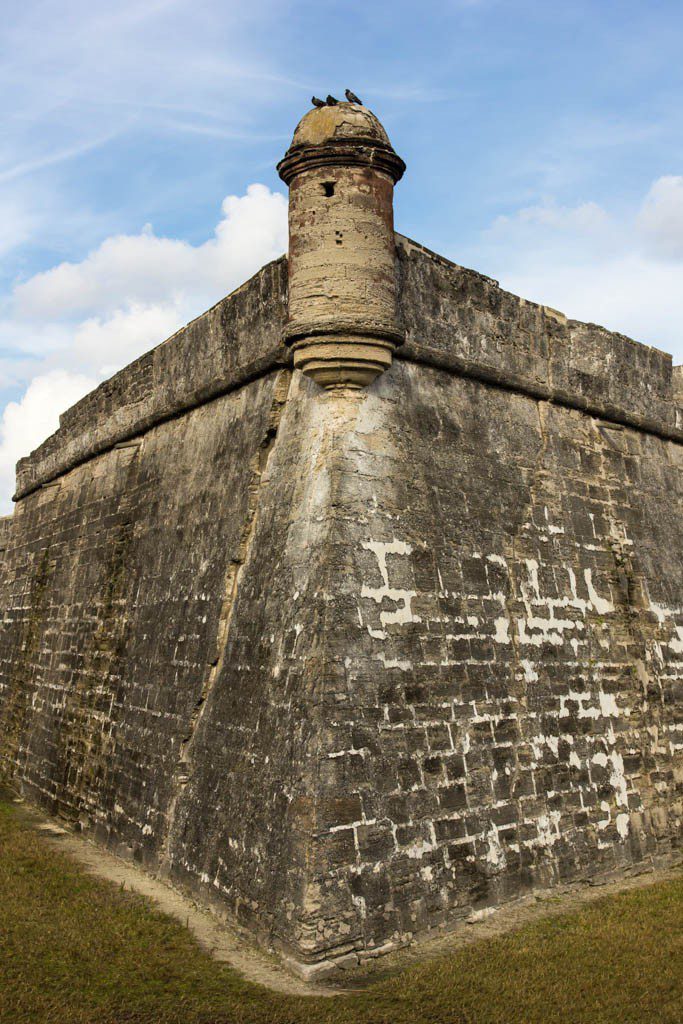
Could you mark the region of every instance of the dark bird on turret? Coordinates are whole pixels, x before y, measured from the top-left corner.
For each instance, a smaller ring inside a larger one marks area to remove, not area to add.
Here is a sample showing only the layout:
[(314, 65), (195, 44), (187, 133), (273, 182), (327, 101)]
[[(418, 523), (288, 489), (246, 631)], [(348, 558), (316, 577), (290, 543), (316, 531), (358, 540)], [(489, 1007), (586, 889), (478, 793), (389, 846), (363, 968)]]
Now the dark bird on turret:
[(330, 106), (332, 106), (337, 105), (339, 101), (334, 97), (330, 95), (329, 94), (326, 98), (326, 104)]
[(350, 90), (347, 88), (345, 91), (345, 95), (348, 102), (355, 104), (362, 105), (361, 99)]
[(324, 101), (314, 95), (311, 100), (313, 106), (317, 108), (324, 107), (326, 105)]

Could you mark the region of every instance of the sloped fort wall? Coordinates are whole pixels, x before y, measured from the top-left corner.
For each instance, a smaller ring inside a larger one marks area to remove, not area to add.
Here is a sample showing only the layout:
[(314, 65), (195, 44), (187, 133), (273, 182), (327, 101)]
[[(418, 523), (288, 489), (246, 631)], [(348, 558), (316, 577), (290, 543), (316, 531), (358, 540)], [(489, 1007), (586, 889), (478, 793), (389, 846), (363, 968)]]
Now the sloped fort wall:
[(59, 431), (18, 467), (17, 510), (1, 523), (0, 746), (4, 771), (30, 799), (228, 912), (303, 965), (351, 962), (540, 887), (616, 871), (680, 848), (683, 769), (683, 436), (677, 373), (667, 355), (521, 299), (397, 235), (399, 315), (406, 337), (390, 369), (365, 390), (322, 390), (296, 370), (280, 340), (286, 315), (286, 260), (279, 260), (173, 338), (100, 387), (65, 415)]

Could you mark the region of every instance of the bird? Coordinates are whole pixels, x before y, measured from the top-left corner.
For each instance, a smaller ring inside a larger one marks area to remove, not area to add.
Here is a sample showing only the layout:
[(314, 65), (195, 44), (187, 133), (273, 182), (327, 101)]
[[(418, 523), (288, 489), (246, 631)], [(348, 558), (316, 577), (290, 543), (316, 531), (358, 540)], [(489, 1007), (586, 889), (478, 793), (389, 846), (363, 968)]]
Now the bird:
[(345, 95), (348, 102), (355, 104), (362, 105), (361, 99), (350, 90), (347, 88), (345, 91)]
[(315, 96), (313, 96), (311, 101), (313, 106), (317, 108), (324, 107), (326, 105), (324, 101)]
[(326, 98), (326, 104), (330, 106), (332, 106), (337, 105), (339, 101), (334, 97), (330, 95), (329, 94)]

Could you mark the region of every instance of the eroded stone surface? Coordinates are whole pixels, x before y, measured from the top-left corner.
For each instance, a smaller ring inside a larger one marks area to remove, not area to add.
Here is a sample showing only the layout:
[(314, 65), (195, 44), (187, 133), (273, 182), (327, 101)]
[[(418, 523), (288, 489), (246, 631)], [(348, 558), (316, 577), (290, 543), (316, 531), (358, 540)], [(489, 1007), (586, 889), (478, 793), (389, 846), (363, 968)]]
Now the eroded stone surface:
[(310, 952), (356, 943), (364, 948), (405, 940), (443, 923), (484, 911), (530, 888), (611, 871), (640, 859), (670, 852), (680, 844), (683, 731), (683, 609), (681, 605), (681, 448), (658, 438), (614, 428), (574, 411), (406, 363), (397, 363), (368, 393), (345, 405), (330, 470), (336, 480), (327, 576), (328, 616), (321, 730), (318, 832), (312, 846), (314, 900), (303, 933)]
[[(0, 520), (0, 754), (3, 769), (28, 798), (239, 921), (310, 975), (334, 962), (346, 967), (463, 920), (476, 920), (521, 894), (669, 858), (680, 848), (683, 806), (683, 571), (681, 375), (664, 353), (505, 293), (496, 283), (392, 234), (389, 179), (355, 165), (338, 171), (354, 245), (317, 267), (306, 171), (292, 207), (302, 248), (293, 245), (290, 306), (287, 261), (274, 262), (203, 317), (105, 384), (64, 415), (59, 431), (19, 466), (15, 516)], [(390, 368), (368, 388), (324, 391), (295, 368), (282, 336), (293, 313), (358, 338), (362, 326), (391, 315), (407, 338)], [(366, 237), (365, 214), (381, 234)]]

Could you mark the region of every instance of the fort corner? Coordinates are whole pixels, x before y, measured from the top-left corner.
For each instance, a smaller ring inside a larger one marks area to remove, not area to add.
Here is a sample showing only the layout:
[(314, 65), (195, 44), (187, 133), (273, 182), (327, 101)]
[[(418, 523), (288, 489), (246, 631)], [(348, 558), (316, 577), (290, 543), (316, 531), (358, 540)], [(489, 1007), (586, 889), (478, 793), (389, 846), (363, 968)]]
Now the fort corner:
[(364, 105), (323, 105), (304, 115), (278, 171), (290, 187), (290, 250), (198, 319), (111, 378), (64, 414), (58, 431), (18, 464), (15, 514), (0, 523), (0, 767), (22, 795), (117, 853), (171, 880), (240, 925), (306, 977), (333, 973), (486, 913), (526, 893), (630, 871), (680, 856), (683, 825), (683, 422), (681, 374), (665, 353), (512, 295), (487, 276), (465, 269), (394, 232), (391, 196), (404, 168), (376, 117)]

